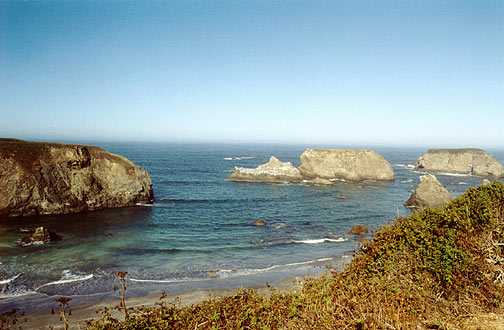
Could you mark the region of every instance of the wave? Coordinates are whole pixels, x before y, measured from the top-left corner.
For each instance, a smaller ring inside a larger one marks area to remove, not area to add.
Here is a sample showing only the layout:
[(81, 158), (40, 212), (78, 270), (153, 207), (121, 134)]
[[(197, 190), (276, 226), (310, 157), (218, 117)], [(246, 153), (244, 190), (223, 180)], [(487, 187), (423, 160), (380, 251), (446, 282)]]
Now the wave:
[(412, 179), (409, 179), (405, 180), (399, 182), (401, 183), (410, 183), (414, 180)]
[(42, 285), (36, 288), (35, 290), (39, 290), (40, 288), (49, 286), (54, 285), (69, 283), (73, 282), (89, 280), (95, 276), (92, 274), (81, 275), (77, 275), (73, 274), (70, 270), (63, 270), (61, 279), (56, 281), (50, 282)]
[(415, 165), (411, 164), (396, 164), (393, 166), (397, 167), (401, 167), (410, 169), (414, 169), (415, 167)]
[(469, 177), (473, 175), (469, 173), (450, 173), (440, 172), (435, 174), (440, 175), (449, 176), (464, 177)]
[(175, 283), (186, 282), (205, 281), (217, 278), (230, 278), (235, 277), (252, 275), (270, 271), (280, 268), (283, 268), (297, 266), (306, 265), (334, 260), (334, 258), (321, 258), (313, 260), (285, 264), (273, 265), (269, 267), (261, 268), (254, 268), (237, 270), (225, 269), (217, 269), (209, 271), (201, 271), (201, 273), (207, 273), (211, 272), (217, 275), (216, 277), (212, 276), (213, 277), (199, 278), (201, 277), (188, 278), (188, 277), (176, 279), (144, 279), (130, 278), (128, 279), (134, 282), (149, 283)]
[(7, 284), (11, 282), (17, 278), (22, 274), (20, 273), (16, 275), (11, 278), (4, 280), (0, 280), (0, 285), (3, 284)]
[(8, 298), (12, 298), (19, 297), (23, 296), (37, 293), (36, 291), (18, 288), (8, 292), (1, 292), (0, 290), (0, 299)]
[(302, 244), (320, 244), (326, 242), (344, 242), (349, 240), (343, 237), (339, 237), (341, 238), (332, 239), (332, 238), (315, 239), (301, 240), (297, 241), (293, 241), (293, 243)]
[(241, 156), (239, 157), (224, 157), (223, 160), (228, 160), (226, 161), (235, 160), (252, 159), (256, 158), (253, 156)]

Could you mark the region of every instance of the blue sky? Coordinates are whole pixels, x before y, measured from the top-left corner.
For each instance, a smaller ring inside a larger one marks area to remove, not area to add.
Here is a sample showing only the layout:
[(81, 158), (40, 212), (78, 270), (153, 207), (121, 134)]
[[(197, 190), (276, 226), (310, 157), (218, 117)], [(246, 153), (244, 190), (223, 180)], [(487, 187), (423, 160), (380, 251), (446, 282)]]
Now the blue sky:
[(504, 1), (263, 1), (259, 0), (241, 1), (104, 1), (20, 1), (0, 0), (0, 136), (40, 140), (109, 140), (187, 142), (255, 142), (351, 145), (394, 145), (502, 147), (504, 116)]

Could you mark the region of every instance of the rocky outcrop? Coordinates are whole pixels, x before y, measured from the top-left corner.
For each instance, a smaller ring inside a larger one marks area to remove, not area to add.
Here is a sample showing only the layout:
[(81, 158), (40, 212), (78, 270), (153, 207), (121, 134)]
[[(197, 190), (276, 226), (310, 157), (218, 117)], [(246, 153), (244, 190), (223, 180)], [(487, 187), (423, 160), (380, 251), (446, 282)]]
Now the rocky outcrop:
[(465, 174), (486, 177), (504, 177), (504, 166), (486, 151), (478, 149), (430, 149), (414, 163), (414, 169), (418, 171), (437, 173), (442, 173)]
[(0, 144), (0, 217), (9, 217), (54, 214), (61, 214), (108, 208), (131, 206), (137, 203), (148, 203), (153, 201), (152, 183), (147, 172), (124, 157), (110, 153), (100, 148), (91, 146), (51, 143), (41, 143), (1, 139)]
[(341, 179), (352, 181), (375, 180), (382, 180), (387, 181), (394, 180), (394, 173), (392, 168), (388, 162), (379, 154), (370, 150), (340, 149), (306, 149), (300, 157), (301, 163), (299, 169), (304, 178)]
[(408, 207), (424, 208), (427, 207), (441, 207), (450, 202), (452, 198), (449, 192), (444, 185), (441, 184), (434, 175), (429, 174), (427, 175), (420, 176), (420, 183), (416, 189), (404, 205)]
[(328, 186), (333, 185), (335, 184), (331, 181), (327, 179), (323, 179), (318, 177), (312, 181), (310, 181), (307, 183), (311, 185), (324, 186)]
[(51, 232), (47, 229), (43, 227), (36, 227), (33, 234), (24, 237), (20, 240), (19, 244), (23, 246), (28, 246), (33, 244), (37, 244), (48, 243), (57, 239), (58, 238), (56, 234)]
[(348, 233), (349, 235), (353, 235), (358, 236), (366, 234), (368, 231), (367, 227), (366, 227), (362, 225), (355, 225)]
[(269, 182), (273, 183), (290, 182), (298, 182), (302, 181), (302, 177), (300, 171), (289, 162), (281, 162), (275, 157), (272, 155), (268, 163), (261, 165), (254, 169), (240, 167), (236, 167), (232, 174), (226, 178), (226, 180), (233, 181), (260, 182)]

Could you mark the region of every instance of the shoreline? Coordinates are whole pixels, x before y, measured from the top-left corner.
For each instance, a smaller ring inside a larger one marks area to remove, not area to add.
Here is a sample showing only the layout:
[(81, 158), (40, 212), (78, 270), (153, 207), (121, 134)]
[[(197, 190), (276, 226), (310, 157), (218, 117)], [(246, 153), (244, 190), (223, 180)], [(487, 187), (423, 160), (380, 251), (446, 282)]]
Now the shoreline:
[[(268, 295), (270, 289), (265, 285), (249, 286), (229, 288), (201, 289), (193, 289), (172, 293), (167, 293), (164, 300), (167, 305), (174, 304), (181, 307), (189, 306), (195, 304), (208, 300), (210, 296), (223, 296), (235, 293), (239, 289), (243, 288), (256, 290), (262, 295)], [(115, 299), (108, 299), (87, 303), (82, 303), (74, 305), (70, 302), (67, 308), (70, 307), (72, 314), (68, 318), (70, 325), (69, 329), (85, 329), (87, 320), (98, 319), (102, 316), (95, 310), (106, 307), (112, 307), (118, 305), (120, 301), (119, 296)], [(59, 319), (59, 310), (55, 302), (54, 309), (55, 313), (51, 314), (51, 309), (45, 309), (26, 313), (24, 316), (18, 317), (19, 324), (25, 329), (47, 329), (51, 326), (55, 329), (64, 329), (63, 323)], [(315, 274), (307, 274), (303, 276), (291, 276), (281, 279), (270, 286), (281, 292), (299, 291), (306, 279), (320, 277), (324, 272)], [(126, 294), (126, 307), (138, 307), (142, 306), (153, 307), (155, 303), (160, 301), (162, 293), (158, 291), (143, 295), (128, 297)], [(124, 312), (114, 310), (110, 313), (115, 317), (121, 318)], [(26, 317), (27, 322), (23, 321)]]

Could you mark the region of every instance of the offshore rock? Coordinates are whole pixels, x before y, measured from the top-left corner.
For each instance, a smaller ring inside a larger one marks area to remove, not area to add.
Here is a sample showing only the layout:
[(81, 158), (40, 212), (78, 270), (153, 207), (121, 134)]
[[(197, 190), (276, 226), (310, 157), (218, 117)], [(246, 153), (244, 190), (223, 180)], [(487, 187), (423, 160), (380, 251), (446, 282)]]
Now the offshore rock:
[(429, 207), (441, 207), (450, 202), (452, 198), (449, 192), (444, 185), (441, 184), (434, 175), (429, 174), (427, 175), (420, 176), (420, 183), (415, 191), (410, 197), (404, 204), (405, 206), (410, 207), (422, 208)]
[(261, 165), (254, 169), (240, 167), (236, 167), (232, 174), (226, 178), (226, 180), (233, 181), (260, 182), (278, 183), (285, 182), (302, 182), (302, 177), (300, 171), (289, 162), (281, 162), (275, 157), (272, 155), (268, 163)]
[(379, 180), (387, 181), (394, 180), (394, 173), (392, 168), (388, 162), (379, 154), (370, 150), (340, 149), (306, 149), (300, 157), (301, 163), (299, 169), (304, 178), (341, 179), (350, 181)]
[(334, 183), (329, 180), (325, 179), (323, 179), (318, 177), (312, 181), (308, 182), (308, 184), (313, 185), (321, 186), (325, 186), (334, 185)]
[(36, 227), (34, 233), (32, 234), (24, 237), (19, 241), (20, 245), (24, 246), (28, 246), (33, 244), (42, 243), (47, 243), (57, 239), (57, 235), (48, 231), (46, 228), (42, 227)]
[(262, 220), (257, 220), (253, 222), (252, 225), (257, 226), (264, 226), (268, 223), (266, 221)]
[(29, 142), (18, 140), (0, 139), (0, 217), (10, 217), (70, 213), (107, 208), (130, 206), (140, 203), (149, 203), (153, 201), (152, 183), (148, 174), (144, 169), (121, 156), (110, 153), (99, 147), (79, 145), (52, 143)]
[(465, 174), (484, 177), (504, 177), (504, 166), (486, 151), (479, 149), (430, 149), (414, 163), (414, 169), (418, 171), (437, 173), (442, 173)]
[(366, 227), (362, 225), (356, 225), (347, 233), (350, 235), (355, 235), (357, 236), (366, 234), (368, 231), (367, 227)]

